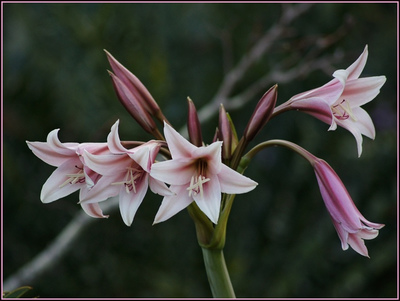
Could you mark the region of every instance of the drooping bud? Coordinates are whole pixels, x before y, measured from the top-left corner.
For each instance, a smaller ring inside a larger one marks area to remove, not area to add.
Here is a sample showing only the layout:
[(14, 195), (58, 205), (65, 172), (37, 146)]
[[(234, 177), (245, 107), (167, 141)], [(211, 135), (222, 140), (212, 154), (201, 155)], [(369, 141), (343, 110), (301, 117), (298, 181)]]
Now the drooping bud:
[(250, 119), (244, 132), (244, 137), (247, 141), (251, 141), (259, 132), (265, 125), (268, 121), (272, 114), (276, 103), (277, 97), (277, 89), (278, 85), (275, 85), (269, 89), (263, 96), (258, 103)]
[(148, 90), (139, 79), (120, 63), (107, 51), (105, 49), (106, 54), (111, 67), (116, 76), (120, 79), (136, 98), (146, 110), (148, 112), (152, 115), (159, 119), (161, 122), (166, 119), (157, 103), (152, 96)]
[(115, 75), (111, 72), (109, 72), (112, 80), (113, 86), (118, 98), (125, 108), (130, 114), (142, 127), (146, 131), (153, 134), (156, 129), (156, 125), (148, 112), (143, 108), (142, 103), (138, 99), (124, 83)]
[(188, 104), (188, 115), (187, 124), (190, 142), (195, 145), (199, 147), (203, 145), (202, 135), (201, 130), (200, 124), (195, 106), (192, 100), (188, 97), (187, 96)]
[(231, 156), (232, 144), (232, 132), (229, 120), (223, 104), (220, 105), (219, 114), (219, 131), (220, 137), (223, 142), (222, 149), (222, 158), (225, 160), (229, 160)]

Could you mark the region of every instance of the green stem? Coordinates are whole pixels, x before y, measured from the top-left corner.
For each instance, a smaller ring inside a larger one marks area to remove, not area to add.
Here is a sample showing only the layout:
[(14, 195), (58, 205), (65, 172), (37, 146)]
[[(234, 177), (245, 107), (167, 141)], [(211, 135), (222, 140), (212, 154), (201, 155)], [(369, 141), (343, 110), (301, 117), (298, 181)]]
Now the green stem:
[(202, 248), (203, 256), (208, 279), (212, 293), (214, 298), (236, 298), (230, 279), (228, 271), (226, 265), (222, 249), (212, 249)]

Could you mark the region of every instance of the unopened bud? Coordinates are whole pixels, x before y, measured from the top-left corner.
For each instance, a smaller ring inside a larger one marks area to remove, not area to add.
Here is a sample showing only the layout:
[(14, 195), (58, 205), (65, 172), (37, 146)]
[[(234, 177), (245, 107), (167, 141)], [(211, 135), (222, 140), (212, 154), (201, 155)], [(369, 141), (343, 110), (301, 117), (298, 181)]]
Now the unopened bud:
[(107, 51), (105, 49), (106, 54), (111, 67), (116, 76), (120, 79), (136, 98), (141, 104), (149, 113), (162, 121), (165, 119), (162, 113), (160, 108), (148, 90), (139, 79), (120, 63)]
[(192, 144), (199, 147), (203, 144), (202, 136), (200, 124), (195, 106), (192, 100), (188, 97), (187, 96), (188, 104), (188, 111), (187, 128), (188, 126), (189, 139)]
[(113, 86), (116, 92), (118, 98), (125, 108), (138, 123), (142, 126), (144, 130), (150, 133), (154, 133), (156, 126), (153, 120), (147, 111), (143, 108), (142, 104), (126, 85), (115, 75), (111, 72), (109, 72), (112, 80)]
[(232, 132), (229, 120), (227, 116), (227, 114), (223, 105), (221, 103), (219, 111), (219, 131), (220, 137), (223, 142), (222, 149), (222, 157), (223, 159), (227, 159), (229, 160), (231, 156), (232, 144)]
[(277, 97), (277, 89), (278, 85), (275, 85), (269, 89), (263, 96), (258, 103), (250, 119), (244, 132), (244, 137), (247, 141), (251, 141), (259, 132), (263, 128), (270, 118), (273, 112), (276, 103)]

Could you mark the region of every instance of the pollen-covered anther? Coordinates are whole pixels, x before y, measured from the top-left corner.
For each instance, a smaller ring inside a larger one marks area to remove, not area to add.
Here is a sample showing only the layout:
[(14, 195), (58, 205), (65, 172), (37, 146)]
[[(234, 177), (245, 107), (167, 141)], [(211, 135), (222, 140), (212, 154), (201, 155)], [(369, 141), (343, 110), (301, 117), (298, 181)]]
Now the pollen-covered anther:
[(191, 197), (193, 192), (193, 195), (196, 195), (200, 193), (201, 198), (203, 198), (203, 184), (211, 180), (201, 175), (197, 176), (199, 177), (193, 176), (192, 176), (189, 187), (186, 190), (190, 191), (189, 192), (189, 197)]
[(85, 181), (85, 176), (82, 168), (75, 166), (75, 167), (79, 169), (78, 173), (72, 174), (67, 174), (68, 179), (60, 185), (59, 184), (59, 188), (61, 188), (67, 185), (68, 184), (76, 184), (77, 182), (82, 183), (86, 182)]
[(356, 116), (353, 113), (348, 101), (347, 102), (344, 98), (341, 103), (338, 104), (331, 107), (332, 111), (334, 116), (340, 120), (345, 120), (349, 118), (350, 117), (353, 121), (357, 121), (358, 120)]
[(117, 182), (112, 183), (111, 185), (125, 185), (126, 192), (129, 193), (133, 190), (135, 194), (136, 192), (136, 187), (137, 179), (141, 177), (142, 173), (142, 170), (135, 168), (129, 167), (125, 178), (125, 181)]

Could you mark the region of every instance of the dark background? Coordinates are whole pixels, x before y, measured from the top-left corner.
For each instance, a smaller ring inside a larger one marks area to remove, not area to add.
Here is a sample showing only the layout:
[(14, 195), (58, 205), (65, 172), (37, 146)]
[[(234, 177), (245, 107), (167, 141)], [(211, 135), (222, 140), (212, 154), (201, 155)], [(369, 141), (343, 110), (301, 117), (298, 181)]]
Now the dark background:
[[(281, 4), (3, 4), (4, 29), (3, 174), (3, 275), (5, 280), (46, 247), (80, 210), (77, 193), (50, 204), (42, 204), (39, 198), (42, 185), (54, 169), (33, 155), (24, 141), (44, 141), (51, 130), (58, 128), (61, 142), (101, 142), (105, 140), (112, 124), (120, 118), (120, 137), (124, 140), (147, 140), (152, 138), (139, 127), (117, 100), (106, 70), (110, 68), (103, 50), (107, 49), (123, 64), (141, 79), (176, 129), (185, 126), (188, 95), (199, 109), (213, 97), (224, 75), (279, 18), (282, 8)], [(397, 4), (316, 4), (290, 26), (287, 32), (249, 71), (236, 87), (237, 91), (259, 78), (289, 54), (300, 58), (317, 46), (313, 42), (316, 36), (327, 36), (345, 24), (345, 33), (320, 55), (344, 54), (343, 59), (333, 65), (337, 69), (347, 68), (369, 45), (369, 57), (362, 76), (386, 75), (387, 80), (376, 99), (364, 106), (374, 121), (377, 133), (375, 141), (364, 138), (362, 157), (357, 158), (356, 143), (351, 133), (341, 128), (327, 133), (329, 126), (303, 113), (288, 112), (272, 120), (252, 144), (273, 138), (286, 139), (297, 143), (328, 162), (339, 174), (360, 210), (369, 221), (386, 224), (376, 239), (366, 242), (371, 259), (361, 256), (351, 249), (342, 252), (339, 240), (323, 203), (313, 171), (305, 160), (286, 149), (276, 148), (259, 153), (245, 173), (260, 184), (252, 193), (237, 196), (229, 221), (225, 256), (237, 297), (310, 297), (362, 297), (387, 298), (397, 296), (397, 123)], [(117, 211), (110, 212), (110, 219), (94, 220), (68, 248), (60, 260), (29, 283), (34, 289), (34, 297), (138, 297), (211, 297), (192, 221), (185, 210), (164, 223), (151, 226), (162, 197), (148, 194), (140, 208), (131, 227), (126, 227)], [(320, 86), (331, 80), (331, 73), (318, 71), (286, 83), (279, 83), (278, 105), (300, 92)], [(229, 111), (240, 135), (263, 91), (242, 109)], [(216, 114), (202, 125), (205, 142), (210, 143), (218, 121)]]

